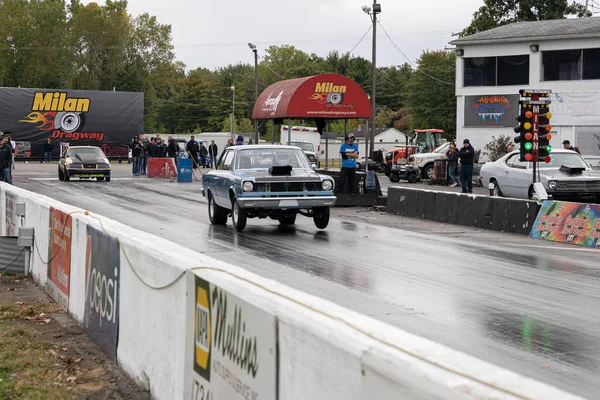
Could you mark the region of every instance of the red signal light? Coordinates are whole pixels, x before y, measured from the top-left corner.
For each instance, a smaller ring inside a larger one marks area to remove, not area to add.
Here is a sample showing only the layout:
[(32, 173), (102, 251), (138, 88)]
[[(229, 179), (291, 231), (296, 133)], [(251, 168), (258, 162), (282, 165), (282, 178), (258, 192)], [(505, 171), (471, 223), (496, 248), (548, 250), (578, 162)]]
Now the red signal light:
[(525, 153), (525, 159), (526, 161), (530, 161), (534, 158), (533, 157), (531, 153), (527, 153), (526, 155)]
[(545, 162), (548, 163), (552, 162), (551, 161), (551, 156), (550, 158), (549, 156), (545, 158)]
[(546, 131), (550, 132), (552, 128), (552, 126), (550, 125), (548, 125), (545, 127)]
[(525, 135), (525, 139), (528, 141), (532, 140), (533, 139), (533, 135), (530, 133), (526, 133)]
[(533, 113), (530, 111), (526, 111), (525, 116), (525, 117), (529, 119), (533, 117)]

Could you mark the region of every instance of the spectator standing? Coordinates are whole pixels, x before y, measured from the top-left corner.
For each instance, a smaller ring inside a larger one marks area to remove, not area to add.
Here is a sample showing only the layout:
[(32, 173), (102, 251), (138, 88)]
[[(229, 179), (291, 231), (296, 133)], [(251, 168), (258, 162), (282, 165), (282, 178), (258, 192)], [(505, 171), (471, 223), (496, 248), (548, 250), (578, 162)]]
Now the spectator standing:
[(470, 144), (469, 138), (463, 141), (463, 146), (460, 150), (458, 156), (460, 160), (460, 177), (462, 188), (462, 193), (472, 193), (472, 178), (474, 158), (475, 153), (474, 149)]
[(242, 135), (238, 135), (235, 145), (243, 145), (244, 143), (243, 144), (244, 136)]
[(200, 164), (204, 169), (206, 166), (208, 153), (208, 149), (206, 148), (202, 142), (200, 142), (199, 149)]
[(233, 139), (230, 138), (227, 143), (225, 147), (225, 149), (229, 147), (234, 145)]
[(216, 145), (214, 140), (212, 140), (208, 150), (209, 150), (210, 165), (214, 168), (214, 166), (216, 166), (218, 151), (218, 146)]
[(354, 183), (357, 165), (357, 159), (359, 156), (359, 150), (358, 145), (354, 143), (355, 137), (353, 133), (349, 133), (346, 137), (346, 141), (340, 148), (340, 152), (342, 159), (342, 164), (340, 176), (340, 185), (337, 192), (344, 193), (352, 193), (354, 190)]
[(456, 175), (456, 171), (458, 164), (458, 152), (456, 148), (455, 144), (451, 143), (449, 150), (447, 154), (448, 168), (448, 174), (450, 178), (451, 182), (450, 187), (457, 187)]
[(44, 145), (44, 162), (46, 163), (50, 163), (53, 149), (53, 144), (50, 138), (48, 138), (46, 143)]
[(8, 136), (3, 135), (0, 139), (0, 181), (3, 181), (9, 184), (12, 184), (11, 168), (12, 156), (12, 150), (10, 146)]
[(161, 158), (166, 156), (166, 151), (167, 147), (166, 146), (162, 141), (162, 139), (158, 136), (157, 135), (155, 142), (156, 155), (154, 156)]
[(149, 143), (144, 134), (140, 134), (140, 142), (142, 146), (141, 157), (141, 175), (146, 175), (147, 173), (148, 155), (148, 145)]
[(198, 158), (199, 148), (198, 144), (195, 140), (195, 136), (191, 135), (190, 139), (186, 145), (186, 150), (190, 157), (193, 161), (193, 168), (197, 170), (198, 164)]
[(143, 149), (138, 136), (134, 136), (133, 142), (131, 146), (133, 163), (133, 171), (132, 169), (133, 176), (139, 176), (141, 172), (141, 154)]
[(576, 147), (571, 146), (570, 141), (568, 140), (564, 140), (563, 143), (563, 148), (569, 150), (577, 152), (579, 154), (581, 154), (579, 149)]
[(171, 135), (168, 139), (169, 141), (167, 149), (167, 156), (171, 158), (174, 158), (175, 164), (177, 167), (178, 165), (178, 157), (180, 150), (179, 144), (177, 142)]
[(154, 137), (151, 137), (150, 143), (147, 145), (147, 149), (148, 157), (151, 158), (155, 158), (156, 156), (156, 141)]

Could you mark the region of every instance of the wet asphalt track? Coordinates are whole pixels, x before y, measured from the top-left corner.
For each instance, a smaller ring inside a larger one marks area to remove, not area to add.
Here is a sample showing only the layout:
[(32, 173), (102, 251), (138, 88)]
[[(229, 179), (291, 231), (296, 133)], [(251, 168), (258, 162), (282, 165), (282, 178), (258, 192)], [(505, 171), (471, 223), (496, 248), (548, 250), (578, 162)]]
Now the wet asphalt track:
[[(243, 233), (236, 233), (229, 221), (228, 226), (211, 226), (208, 221), (206, 200), (201, 196), (199, 183), (185, 184), (145, 178), (126, 178), (129, 169), (126, 165), (116, 166), (113, 181), (109, 183), (80, 181), (60, 182), (55, 178), (55, 166), (31, 166), (15, 171), (19, 186), (115, 219), (134, 227), (169, 239), (184, 246), (245, 268), (260, 275), (332, 301), (390, 324), (588, 398), (600, 398), (600, 252), (536, 241), (523, 237), (452, 227), (436, 232), (435, 226), (429, 233), (419, 233), (369, 223), (354, 217), (349, 209), (335, 210), (329, 228), (318, 232), (310, 219), (299, 216), (295, 227), (280, 227), (276, 221), (251, 219)], [(431, 224), (371, 212), (373, 219), (383, 221), (384, 225)]]

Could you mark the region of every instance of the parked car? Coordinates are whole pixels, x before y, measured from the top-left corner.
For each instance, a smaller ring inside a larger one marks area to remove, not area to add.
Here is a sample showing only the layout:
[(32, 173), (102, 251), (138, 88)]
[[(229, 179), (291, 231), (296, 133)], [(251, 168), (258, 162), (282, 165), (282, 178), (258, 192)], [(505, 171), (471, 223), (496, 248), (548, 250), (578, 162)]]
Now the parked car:
[(285, 143), (288, 145), (300, 147), (306, 155), (308, 159), (311, 164), (315, 164), (319, 169), (320, 166), (319, 156), (315, 150), (313, 143), (309, 141), (302, 141), (298, 140)]
[(91, 146), (73, 146), (68, 148), (66, 152), (61, 156), (58, 167), (58, 178), (62, 181), (69, 181), (71, 177), (86, 178), (95, 178), (99, 181), (105, 181), (109, 182), (111, 178), (111, 170), (110, 163), (104, 153), (99, 147)]
[(333, 193), (334, 181), (332, 177), (315, 173), (306, 156), (299, 147), (279, 145), (252, 145), (250, 146), (233, 146), (225, 149), (215, 169), (203, 174), (202, 179), (203, 188), (202, 193), (208, 200), (209, 218), (212, 224), (226, 224), (229, 214), (236, 230), (241, 231), (245, 228), (248, 218), (269, 218), (277, 220), (283, 225), (293, 225), (298, 214), (313, 218), (316, 228), (323, 229), (327, 227), (330, 216), (330, 207), (335, 204), (336, 198)]
[[(550, 153), (551, 161), (547, 163), (542, 162), (538, 164), (540, 171), (540, 180), (549, 195), (555, 200), (588, 201), (600, 201), (600, 171), (594, 171), (590, 165), (575, 151), (559, 149)], [(524, 161), (519, 161), (519, 151), (514, 151), (493, 162), (489, 162), (483, 165), (480, 171), (480, 180), (483, 186), (487, 187), (490, 183), (494, 185), (494, 195), (502, 196), (531, 199), (533, 195), (533, 176), (532, 163)]]

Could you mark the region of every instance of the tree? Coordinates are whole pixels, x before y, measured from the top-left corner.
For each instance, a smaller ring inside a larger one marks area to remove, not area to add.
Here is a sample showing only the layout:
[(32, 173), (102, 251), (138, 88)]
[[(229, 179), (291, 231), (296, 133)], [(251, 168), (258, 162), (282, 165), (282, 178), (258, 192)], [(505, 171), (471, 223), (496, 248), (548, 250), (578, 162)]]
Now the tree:
[(562, 19), (569, 16), (588, 17), (592, 15), (583, 4), (578, 3), (574, 1), (569, 4), (568, 0), (484, 0), (484, 5), (475, 12), (470, 25), (462, 31), (461, 36), (470, 35), (514, 22), (532, 21)]
[(507, 153), (507, 147), (510, 142), (511, 144), (511, 137), (507, 135), (501, 135), (496, 140), (495, 136), (492, 136), (492, 141), (491, 141), (485, 145), (483, 154), (488, 156), (489, 160), (493, 162), (497, 160), (503, 156)]
[(405, 106), (406, 98), (407, 86), (413, 71), (411, 66), (406, 62), (403, 66), (398, 66), (379, 68), (377, 74), (377, 95), (376, 97), (378, 106), (387, 107), (393, 109), (398, 109)]
[(456, 106), (454, 82), (455, 78), (455, 66), (456, 60), (454, 52), (436, 51), (432, 52), (424, 52), (417, 61), (417, 67), (411, 77), (407, 86), (408, 93), (407, 98), (408, 107), (411, 117), (411, 129), (417, 129), (436, 128), (443, 129), (453, 138), (456, 132)]

